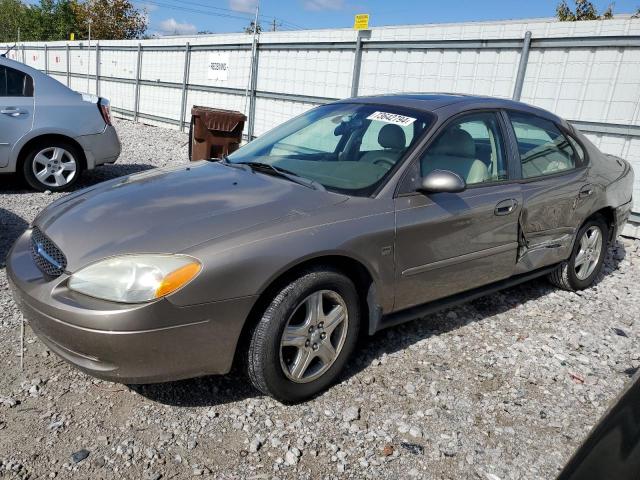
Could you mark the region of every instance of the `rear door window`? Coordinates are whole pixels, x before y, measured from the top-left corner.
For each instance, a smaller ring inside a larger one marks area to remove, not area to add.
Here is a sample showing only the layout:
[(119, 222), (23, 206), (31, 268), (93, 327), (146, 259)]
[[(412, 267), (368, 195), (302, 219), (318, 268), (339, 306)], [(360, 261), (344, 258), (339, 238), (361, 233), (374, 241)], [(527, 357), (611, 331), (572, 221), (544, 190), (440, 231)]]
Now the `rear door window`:
[(531, 115), (519, 113), (510, 113), (509, 116), (516, 136), (522, 169), (522, 177), (526, 179), (555, 174), (574, 169), (580, 162), (580, 158), (572, 144), (556, 125), (551, 121)]
[(28, 74), (9, 67), (0, 66), (0, 97), (33, 97), (33, 80)]

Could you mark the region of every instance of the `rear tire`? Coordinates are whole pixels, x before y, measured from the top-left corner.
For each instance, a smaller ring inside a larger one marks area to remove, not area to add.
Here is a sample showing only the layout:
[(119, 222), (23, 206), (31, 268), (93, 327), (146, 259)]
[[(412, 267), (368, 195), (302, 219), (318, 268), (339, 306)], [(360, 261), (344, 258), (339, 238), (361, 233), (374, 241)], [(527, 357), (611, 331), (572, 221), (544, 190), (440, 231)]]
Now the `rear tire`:
[(72, 144), (61, 141), (51, 141), (37, 144), (30, 148), (25, 157), (22, 167), (23, 177), (34, 190), (58, 192), (69, 190), (76, 184), (83, 170), (82, 153)]
[(310, 398), (329, 387), (339, 376), (356, 345), (360, 326), (360, 303), (356, 288), (351, 280), (337, 271), (325, 267), (308, 271), (281, 289), (272, 300), (251, 334), (247, 357), (248, 376), (255, 387), (262, 392), (284, 403), (296, 403)]
[(578, 232), (572, 253), (568, 260), (559, 265), (548, 277), (552, 284), (567, 291), (576, 291), (588, 288), (595, 282), (602, 269), (608, 245), (609, 233), (609, 228), (602, 216), (595, 216), (587, 221)]

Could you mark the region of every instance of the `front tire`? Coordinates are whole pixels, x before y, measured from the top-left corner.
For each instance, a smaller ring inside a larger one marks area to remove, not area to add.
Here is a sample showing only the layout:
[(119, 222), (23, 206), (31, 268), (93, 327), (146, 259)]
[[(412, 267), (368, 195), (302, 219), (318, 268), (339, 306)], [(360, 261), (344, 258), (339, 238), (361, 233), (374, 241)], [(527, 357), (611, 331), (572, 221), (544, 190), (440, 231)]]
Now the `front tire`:
[(568, 260), (559, 265), (549, 276), (551, 283), (564, 290), (575, 291), (586, 289), (594, 283), (602, 269), (608, 244), (609, 232), (608, 225), (601, 216), (596, 216), (586, 222), (578, 232), (572, 253)]
[(334, 383), (343, 369), (357, 342), (360, 324), (360, 304), (356, 287), (350, 279), (335, 270), (323, 268), (308, 271), (281, 289), (267, 307), (251, 335), (247, 361), (249, 379), (258, 390), (285, 403), (295, 403), (311, 398)]
[(31, 148), (27, 154), (23, 163), (23, 175), (28, 184), (33, 188), (39, 191), (61, 192), (72, 188), (76, 183), (82, 172), (81, 154), (75, 146), (65, 142), (54, 141), (39, 144)]

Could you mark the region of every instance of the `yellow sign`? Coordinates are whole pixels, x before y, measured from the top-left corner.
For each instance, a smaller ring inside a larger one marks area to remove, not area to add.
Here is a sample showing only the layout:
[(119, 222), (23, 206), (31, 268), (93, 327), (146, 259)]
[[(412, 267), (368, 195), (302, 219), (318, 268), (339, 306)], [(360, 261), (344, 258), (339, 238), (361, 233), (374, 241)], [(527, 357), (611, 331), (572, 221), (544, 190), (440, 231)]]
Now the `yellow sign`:
[(73, 41), (75, 40), (75, 33), (71, 33), (70, 36), (70, 40)]
[(352, 27), (356, 30), (368, 30), (369, 28), (369, 14), (356, 14), (355, 16), (354, 23), (354, 27)]

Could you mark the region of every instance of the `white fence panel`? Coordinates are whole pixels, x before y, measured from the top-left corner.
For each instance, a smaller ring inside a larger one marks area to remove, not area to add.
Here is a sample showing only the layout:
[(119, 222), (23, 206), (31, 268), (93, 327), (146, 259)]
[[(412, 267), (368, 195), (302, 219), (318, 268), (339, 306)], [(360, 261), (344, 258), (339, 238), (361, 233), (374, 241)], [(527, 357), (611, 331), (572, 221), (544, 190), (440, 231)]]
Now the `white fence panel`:
[[(351, 96), (354, 77), (359, 95), (399, 92), (451, 92), (510, 98), (514, 95), (525, 32), (533, 33), (520, 100), (552, 111), (579, 124), (602, 150), (629, 160), (636, 168), (635, 211), (640, 211), (640, 19), (618, 17), (614, 20), (581, 22), (558, 22), (548, 19), (498, 22), (400, 26), (375, 28), (363, 40), (359, 55), (356, 50), (357, 33), (349, 29), (261, 33), (257, 56), (252, 56), (252, 35), (230, 34), (123, 41), (100, 41), (98, 91), (111, 100), (114, 112), (130, 117), (136, 114), (135, 92), (139, 92), (138, 111), (140, 121), (179, 128), (188, 125), (192, 104), (242, 111), (249, 117), (244, 134), (260, 135), (290, 118), (331, 99)], [(96, 43), (88, 51), (86, 42), (48, 42), (46, 54), (42, 43), (20, 45), (7, 56), (49, 73), (66, 85), (68, 67), (70, 88), (96, 93)], [(190, 46), (187, 91), (183, 89), (187, 42)], [(257, 78), (251, 81), (252, 64), (257, 57)], [(140, 68), (138, 72), (138, 45), (142, 45)]]

